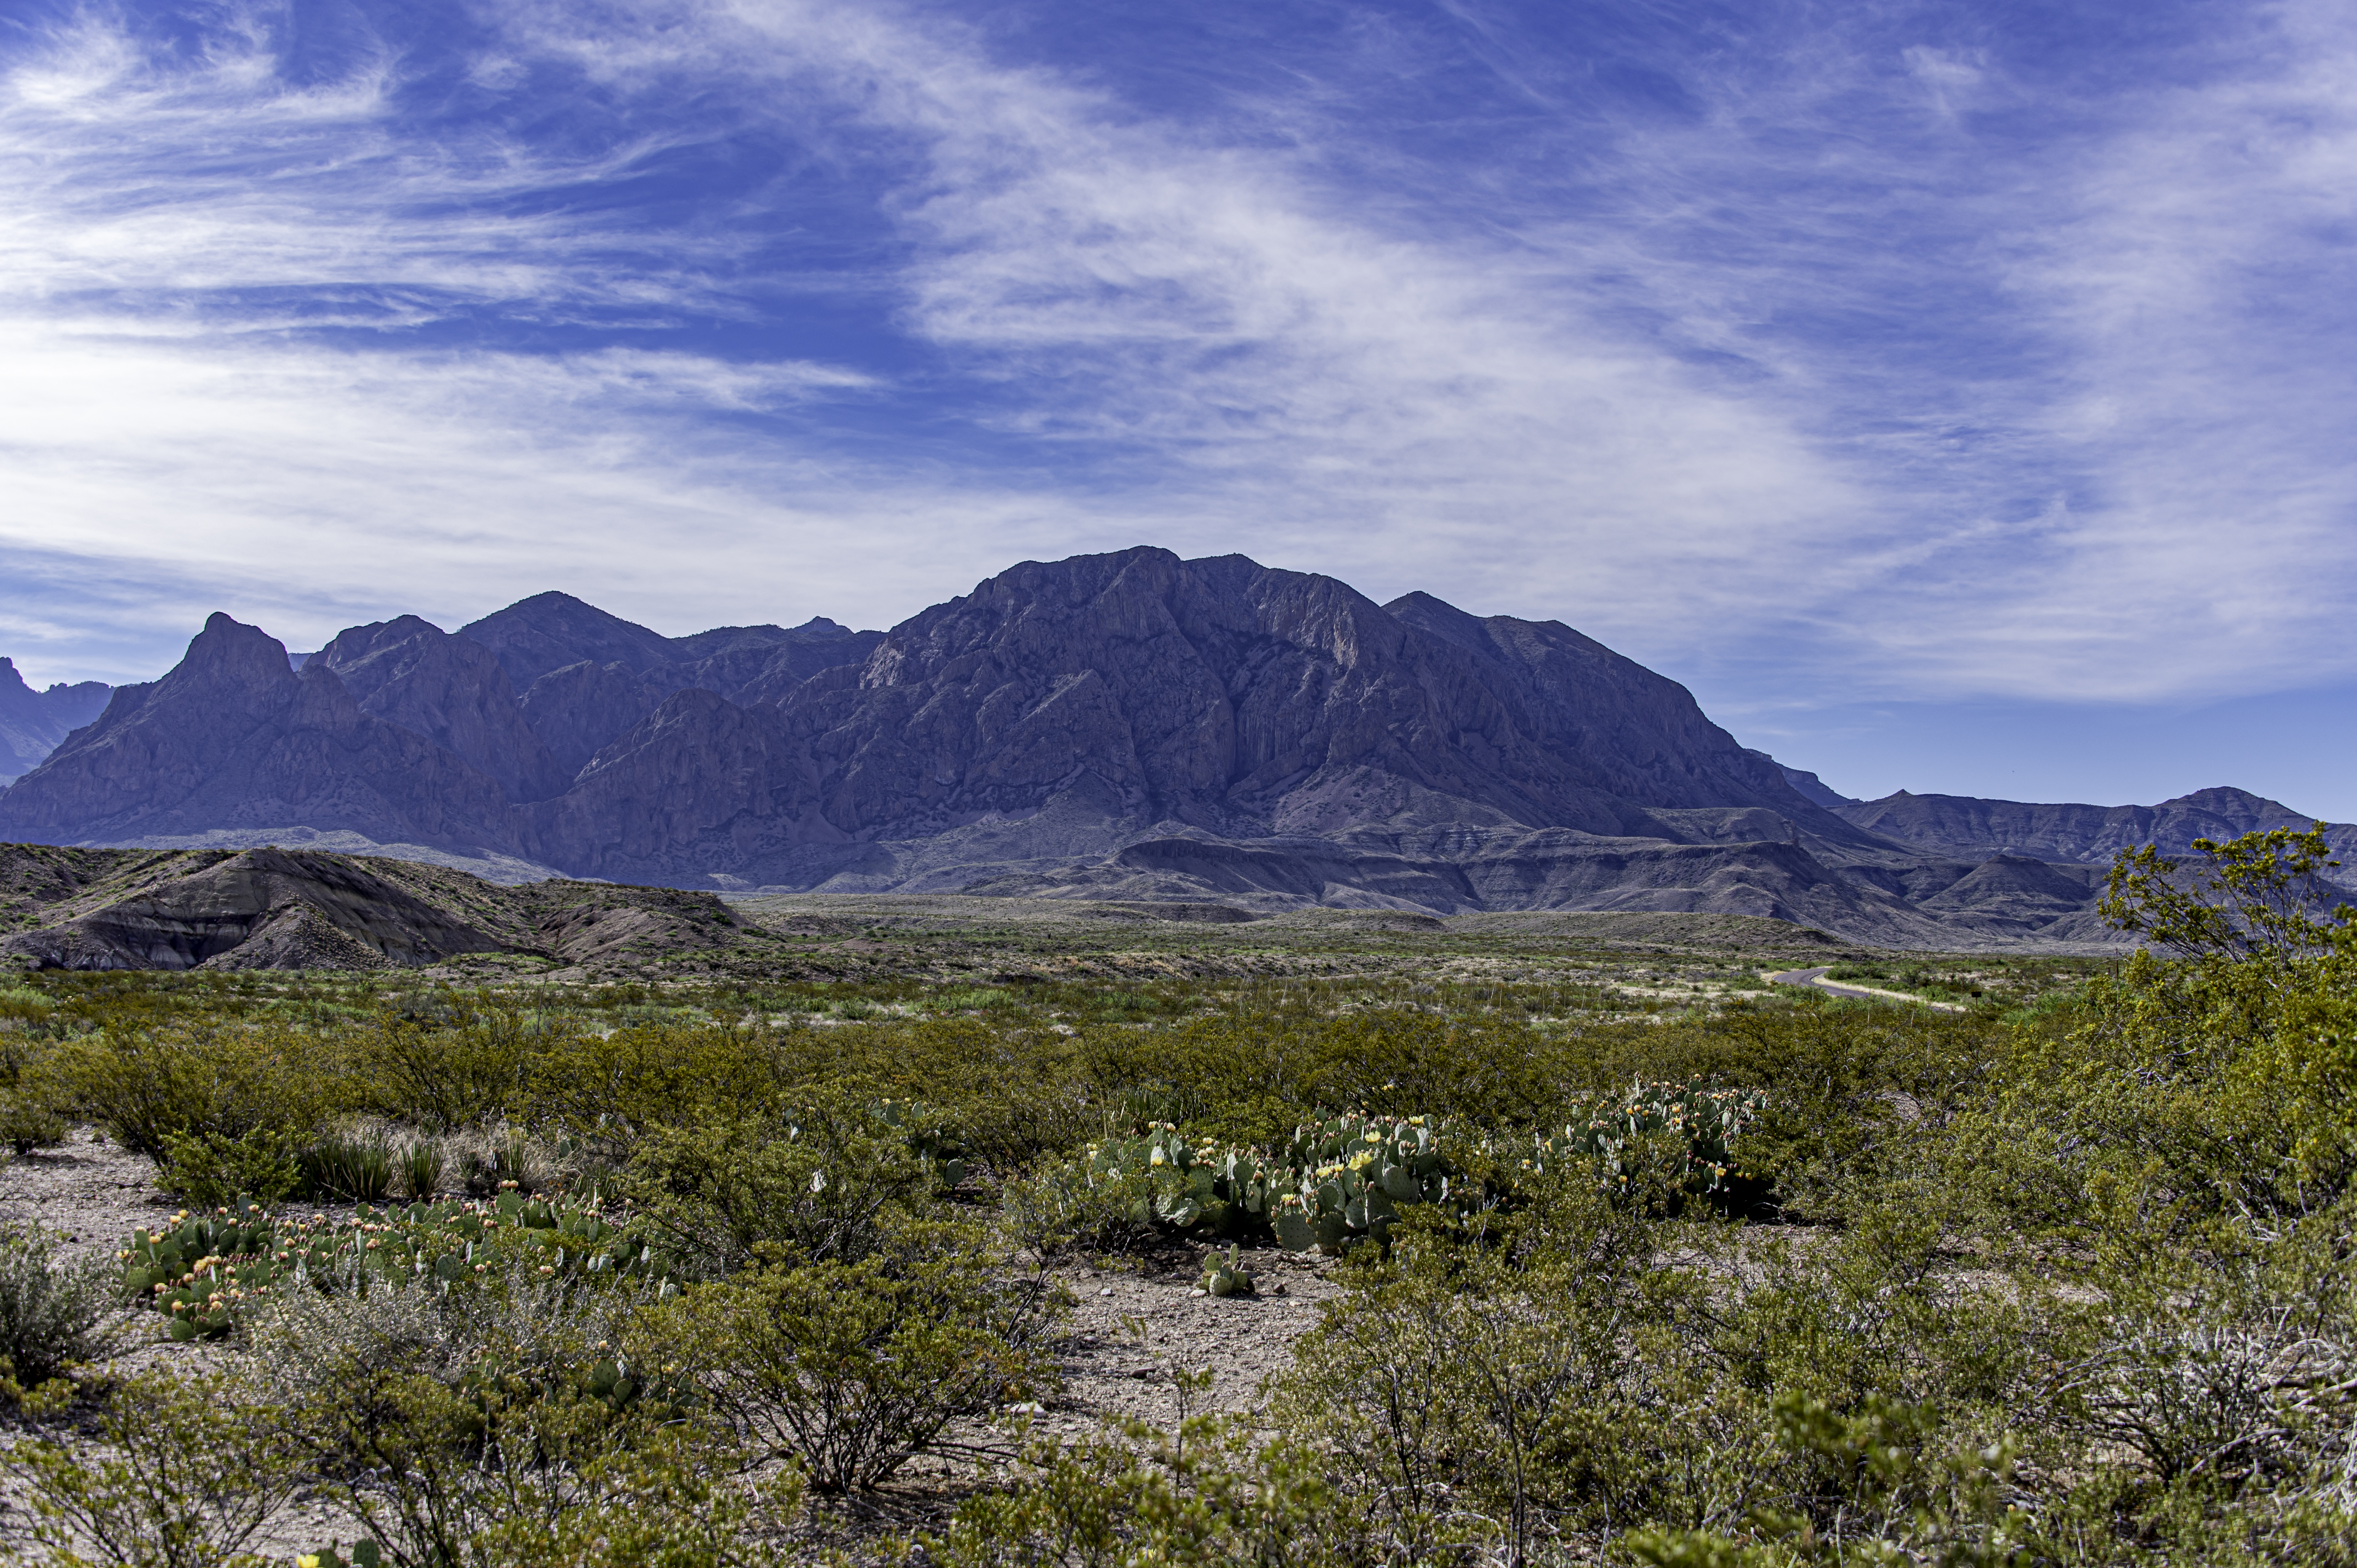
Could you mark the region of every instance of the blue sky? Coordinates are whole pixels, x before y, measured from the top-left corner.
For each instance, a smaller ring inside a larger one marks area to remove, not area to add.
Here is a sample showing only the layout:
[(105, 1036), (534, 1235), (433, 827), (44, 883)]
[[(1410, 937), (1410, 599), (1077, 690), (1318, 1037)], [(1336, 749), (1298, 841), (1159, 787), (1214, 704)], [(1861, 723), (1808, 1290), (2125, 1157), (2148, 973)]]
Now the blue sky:
[(1627, 3), (737, 4), (15, 4), (0, 20), (0, 643), (35, 680), (151, 676), (215, 607), (309, 648), (340, 626), (413, 610), (447, 626), (552, 586), (667, 631), (814, 616), (885, 626), (1016, 561), (1149, 542), (1336, 575), (1381, 599), (1421, 587), (1476, 611), (1562, 619), (1682, 680), (1738, 736), (1862, 796), (1898, 789), (2123, 801), (2232, 781), (2341, 819), (2357, 818), (2357, 14), (2341, 5)]

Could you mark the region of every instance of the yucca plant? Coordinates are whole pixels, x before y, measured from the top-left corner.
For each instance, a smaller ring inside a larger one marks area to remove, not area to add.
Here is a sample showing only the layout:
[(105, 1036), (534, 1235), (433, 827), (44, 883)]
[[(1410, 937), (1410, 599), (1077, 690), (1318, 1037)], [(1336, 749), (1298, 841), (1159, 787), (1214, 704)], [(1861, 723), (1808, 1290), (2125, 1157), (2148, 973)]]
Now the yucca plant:
[(445, 1155), (441, 1142), (432, 1138), (420, 1138), (407, 1145), (401, 1153), (400, 1165), (406, 1195), (419, 1201), (430, 1198), (440, 1190), (445, 1170)]
[(371, 1204), (384, 1201), (392, 1193), (395, 1164), (394, 1152), (390, 1139), (380, 1131), (348, 1134), (329, 1134), (316, 1144), (301, 1156), (305, 1191), (309, 1197)]

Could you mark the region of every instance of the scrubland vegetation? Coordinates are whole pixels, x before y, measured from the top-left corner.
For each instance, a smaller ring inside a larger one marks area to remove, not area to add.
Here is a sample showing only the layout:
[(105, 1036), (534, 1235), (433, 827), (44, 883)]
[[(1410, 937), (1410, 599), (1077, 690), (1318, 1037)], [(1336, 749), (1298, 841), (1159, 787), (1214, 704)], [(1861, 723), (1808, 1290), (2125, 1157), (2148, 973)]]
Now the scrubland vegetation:
[[(0, 1236), (0, 1327), (13, 1540), (32, 1560), (176, 1565), (293, 1559), (418, 1565), (771, 1563), (832, 1552), (935, 1564), (1641, 1563), (1684, 1568), (1846, 1563), (2349, 1563), (2357, 1546), (2357, 929), (2309, 897), (2321, 841), (2276, 832), (2211, 851), (2198, 865), (2125, 859), (2109, 908), (2150, 945), (2125, 961), (1843, 955), (1862, 982), (1963, 1004), (1962, 1012), (1770, 991), (1740, 950), (1595, 950), (1512, 937), (1253, 959), (1230, 929), (1219, 962), (1133, 972), (973, 940), (865, 978), (542, 984), (530, 975), (22, 975), (0, 993), (0, 1139), (38, 1152), (81, 1122), (145, 1157), (181, 1204), (80, 1263), (36, 1227)], [(1277, 1248), (1317, 1252), (1344, 1288), (1263, 1390), (1214, 1405), (1211, 1371), (1178, 1366), (1175, 1425), (1113, 1422), (1077, 1444), (1038, 1435), (1082, 1259), (1184, 1267), (1212, 1306), (1245, 1314)], [(929, 1508), (810, 1527), (923, 1472)]]

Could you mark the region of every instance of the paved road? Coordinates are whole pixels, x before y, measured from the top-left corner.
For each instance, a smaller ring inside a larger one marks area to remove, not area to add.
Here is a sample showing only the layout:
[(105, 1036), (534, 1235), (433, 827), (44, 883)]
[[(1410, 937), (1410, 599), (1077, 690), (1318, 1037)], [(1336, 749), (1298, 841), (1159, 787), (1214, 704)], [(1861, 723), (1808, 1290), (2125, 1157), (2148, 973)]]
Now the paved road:
[(1830, 966), (1775, 972), (1766, 976), (1770, 983), (1803, 986), (1837, 996), (1865, 1000), (1906, 1000), (1943, 1011), (1964, 1011), (1955, 1004), (1945, 1004), (1889, 992), (1866, 990), (1835, 983), (1824, 979)]

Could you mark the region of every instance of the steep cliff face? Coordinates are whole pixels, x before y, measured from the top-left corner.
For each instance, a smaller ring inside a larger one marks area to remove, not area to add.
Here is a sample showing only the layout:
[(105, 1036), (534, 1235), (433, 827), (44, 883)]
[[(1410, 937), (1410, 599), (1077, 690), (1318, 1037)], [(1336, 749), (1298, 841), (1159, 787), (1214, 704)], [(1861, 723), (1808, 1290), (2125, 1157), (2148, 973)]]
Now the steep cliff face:
[(539, 800), (563, 791), (576, 768), (565, 768), (532, 727), (505, 671), (490, 650), (468, 639), (450, 636), (414, 615), (342, 631), (305, 665), (332, 671), (363, 713), (407, 728), (450, 751), (498, 782), (509, 800)]
[(0, 785), (37, 767), (73, 730), (94, 720), (103, 709), (112, 689), (102, 682), (56, 683), (38, 693), (28, 685), (9, 658), (0, 658)]
[(292, 824), (355, 832), (380, 841), (502, 845), (511, 841), (506, 804), (499, 785), (462, 758), (422, 735), (362, 712), (333, 671), (316, 660), (299, 675), (289, 668), (283, 646), (259, 630), (216, 613), (173, 671), (156, 682), (119, 688), (102, 715), (0, 797), (0, 837), (95, 843)]

